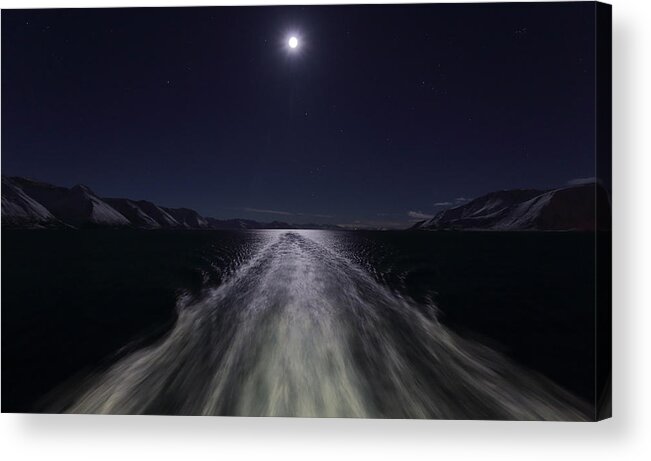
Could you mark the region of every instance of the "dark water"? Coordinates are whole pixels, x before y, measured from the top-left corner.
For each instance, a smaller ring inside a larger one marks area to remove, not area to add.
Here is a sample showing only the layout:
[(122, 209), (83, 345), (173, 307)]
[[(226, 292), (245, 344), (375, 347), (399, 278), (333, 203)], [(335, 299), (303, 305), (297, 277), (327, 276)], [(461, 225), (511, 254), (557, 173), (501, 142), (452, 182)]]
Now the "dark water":
[(280, 231), (222, 232), (3, 231), (2, 244), (2, 411), (55, 411), (112, 413), (534, 419), (587, 419), (593, 395), (594, 237), (586, 233), (451, 233)]

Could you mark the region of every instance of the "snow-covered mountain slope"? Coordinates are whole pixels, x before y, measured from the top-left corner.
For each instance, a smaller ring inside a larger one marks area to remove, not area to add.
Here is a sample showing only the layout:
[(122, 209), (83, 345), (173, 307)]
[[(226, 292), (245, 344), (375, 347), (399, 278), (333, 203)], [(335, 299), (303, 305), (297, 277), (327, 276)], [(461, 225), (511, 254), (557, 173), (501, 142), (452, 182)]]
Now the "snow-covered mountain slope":
[(543, 191), (533, 190), (510, 190), (493, 192), (473, 200), (466, 204), (444, 210), (440, 212), (429, 220), (425, 221), (421, 227), (438, 229), (443, 228), (493, 228), (516, 206), (540, 195)]
[(180, 223), (163, 208), (151, 202), (144, 200), (133, 201), (141, 210), (157, 222), (161, 228), (174, 228), (181, 227)]
[(209, 228), (208, 221), (194, 210), (186, 208), (164, 208), (162, 209), (176, 221), (178, 227), (193, 229)]
[(607, 193), (599, 184), (591, 183), (547, 191), (529, 190), (514, 190), (493, 192), (480, 197), (466, 204), (444, 210), (432, 218), (415, 224), (412, 229), (449, 230), (474, 230), (593, 230), (597, 228), (596, 216), (603, 218), (603, 223), (610, 222), (610, 207)]
[[(130, 224), (133, 226), (150, 229), (162, 228), (165, 224), (161, 224), (158, 220), (151, 216), (144, 210), (140, 203), (128, 199), (116, 198), (105, 198), (104, 201), (114, 208), (130, 221)], [(154, 209), (157, 208), (154, 204), (151, 204)], [(169, 218), (173, 223), (173, 218)], [(153, 213), (157, 215), (159, 213)]]
[(27, 195), (20, 187), (7, 177), (2, 176), (2, 222), (3, 226), (41, 227), (50, 227), (63, 225), (60, 221), (42, 205)]
[(71, 188), (61, 187), (29, 179), (15, 177), (10, 179), (16, 184), (31, 198), (36, 201), (62, 222), (75, 227), (102, 226), (117, 227), (130, 225), (129, 220), (99, 197), (87, 186), (77, 185)]

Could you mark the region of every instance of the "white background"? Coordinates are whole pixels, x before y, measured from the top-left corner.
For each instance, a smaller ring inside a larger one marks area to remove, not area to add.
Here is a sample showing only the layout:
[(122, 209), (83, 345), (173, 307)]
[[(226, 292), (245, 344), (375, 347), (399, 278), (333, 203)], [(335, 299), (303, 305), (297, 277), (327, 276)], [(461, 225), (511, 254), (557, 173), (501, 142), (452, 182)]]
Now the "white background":
[[(176, 417), (75, 416), (55, 415), (0, 415), (0, 452), (4, 459), (126, 460), (131, 459), (178, 460), (260, 458), (276, 460), (299, 459), (427, 459), (536, 460), (591, 459), (595, 460), (651, 459), (650, 389), (651, 315), (649, 252), (651, 197), (649, 193), (651, 119), (649, 115), (651, 71), (651, 3), (647, 0), (613, 0), (614, 94), (613, 208), (614, 212), (614, 419), (599, 423), (538, 423), (296, 419)], [(108, 0), (0, 1), (2, 8), (55, 7), (191, 5), (229, 3), (214, 1), (123, 1)], [(231, 1), (230, 4), (258, 4), (262, 2)]]

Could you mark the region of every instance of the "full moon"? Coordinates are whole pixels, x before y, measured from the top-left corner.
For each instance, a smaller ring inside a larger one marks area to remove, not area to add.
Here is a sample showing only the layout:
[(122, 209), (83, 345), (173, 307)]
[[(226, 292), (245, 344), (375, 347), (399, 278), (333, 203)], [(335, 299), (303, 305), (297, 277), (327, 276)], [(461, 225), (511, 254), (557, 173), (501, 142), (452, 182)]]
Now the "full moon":
[(297, 48), (298, 46), (298, 39), (294, 36), (293, 36), (289, 39), (288, 43), (289, 47), (293, 49)]

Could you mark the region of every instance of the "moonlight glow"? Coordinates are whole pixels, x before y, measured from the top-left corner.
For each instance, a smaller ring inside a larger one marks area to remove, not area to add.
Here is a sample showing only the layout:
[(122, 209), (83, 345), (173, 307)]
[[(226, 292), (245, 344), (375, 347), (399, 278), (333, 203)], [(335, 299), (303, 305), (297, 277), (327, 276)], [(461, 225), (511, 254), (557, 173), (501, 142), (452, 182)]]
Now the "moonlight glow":
[(298, 46), (298, 41), (297, 37), (293, 36), (289, 38), (288, 43), (289, 47), (293, 49), (296, 49)]

